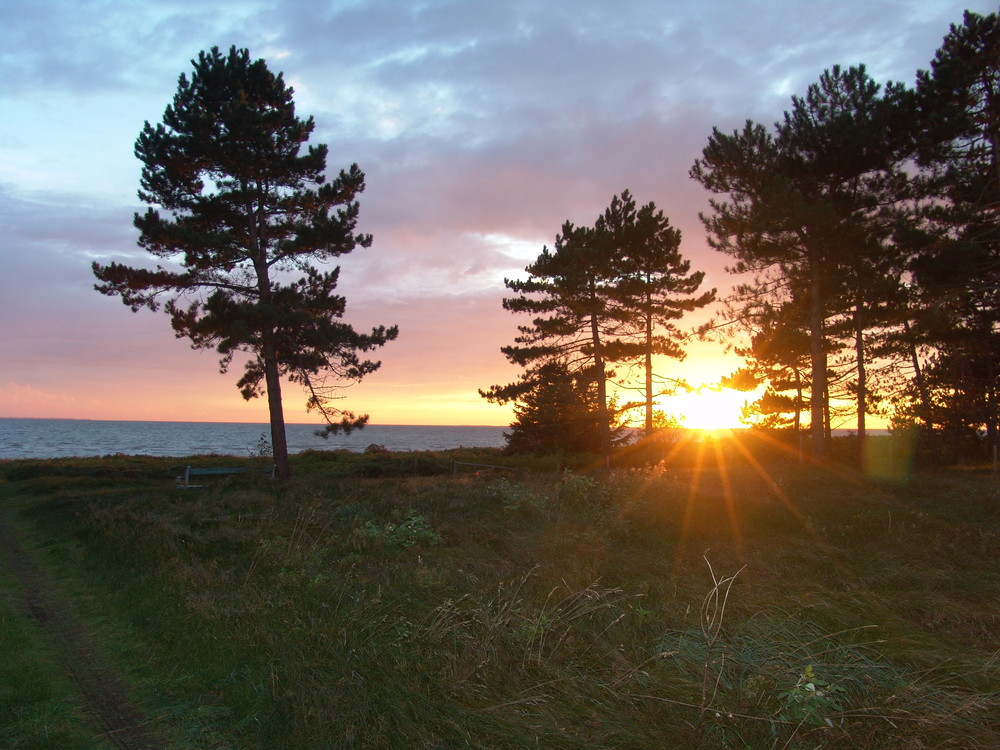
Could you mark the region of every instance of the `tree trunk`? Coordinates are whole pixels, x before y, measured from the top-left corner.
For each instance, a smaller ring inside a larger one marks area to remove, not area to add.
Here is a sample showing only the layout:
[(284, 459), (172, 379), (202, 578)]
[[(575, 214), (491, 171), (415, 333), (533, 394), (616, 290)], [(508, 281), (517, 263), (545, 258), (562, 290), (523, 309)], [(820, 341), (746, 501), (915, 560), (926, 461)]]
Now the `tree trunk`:
[(595, 377), (597, 382), (598, 389), (600, 433), (599, 437), (601, 453), (606, 457), (611, 455), (610, 417), (607, 401), (607, 384), (605, 374), (605, 363), (602, 350), (597, 316), (592, 314), (590, 319), (592, 340), (594, 352)]
[(653, 420), (653, 382), (652, 359), (652, 339), (653, 329), (652, 316), (647, 313), (646, 320), (645, 384), (645, 435), (647, 439), (652, 437), (654, 433)]
[(795, 410), (793, 426), (795, 445), (799, 462), (804, 461), (803, 438), (801, 430), (801, 420), (804, 401), (803, 392), (804, 390), (802, 380), (801, 373), (798, 367), (794, 367), (793, 370), (795, 377), (796, 393)]
[(832, 439), (832, 419), (830, 403), (829, 386), (829, 380), (825, 384), (826, 389), (823, 394), (824, 416), (824, 437), (826, 442), (826, 446), (830, 446)]
[(272, 337), (269, 333), (264, 338), (262, 349), (270, 423), (272, 452), (275, 465), (275, 478), (283, 480), (291, 479), (291, 474), (281, 394), (281, 387), (275, 347)]
[(986, 366), (987, 370), (986, 385), (984, 392), (986, 404), (986, 432), (988, 451), (989, 456), (996, 455), (998, 447), (998, 413), (996, 401), (997, 396), (995, 367), (989, 335), (984, 337), (986, 341)]
[(803, 386), (800, 372), (798, 368), (794, 368), (796, 387), (796, 404), (794, 420), (794, 431), (797, 438), (801, 428), (801, 415), (803, 403)]
[(933, 438), (933, 427), (931, 409), (931, 403), (912, 330), (908, 319), (904, 317), (903, 324), (907, 347), (914, 373), (914, 381), (918, 392), (920, 416), (923, 423), (926, 438), (930, 443)]
[[(274, 478), (287, 481), (291, 476), (283, 409), (277, 347), (273, 326), (266, 324), (261, 332), (261, 347), (260, 354), (264, 367), (264, 374), (269, 413), (272, 455), (275, 466)], [(270, 304), (272, 292), (265, 235), (266, 221), (262, 219), (266, 193), (258, 181), (258, 192), (256, 204), (251, 211), (252, 219), (250, 229), (255, 249), (253, 260), (258, 290), (260, 306)]]
[(864, 355), (863, 322), (863, 304), (858, 300), (855, 311), (855, 343), (857, 363), (857, 430), (859, 459), (863, 460), (866, 440), (866, 415), (867, 395), (866, 372)]
[(827, 446), (825, 416), (825, 406), (827, 399), (827, 367), (824, 340), (824, 307), (822, 297), (822, 272), (816, 250), (809, 250), (810, 279), (810, 346), (811, 368), (811, 402), (810, 406), (811, 420), (810, 430), (811, 436), (811, 457), (819, 462), (825, 458)]
[[(989, 131), (990, 153), (994, 175), (994, 194), (992, 200), (987, 199), (987, 204), (994, 208), (1000, 205), (1000, 130), (996, 126), (1000, 112), (1000, 93), (997, 89), (994, 75), (990, 75), (985, 86), (987, 119), (990, 124)], [(992, 323), (986, 336), (987, 348), (987, 422), (986, 426), (989, 449), (995, 466), (1000, 448), (998, 444), (1000, 440), (998, 418), (996, 378), (992, 341), (993, 327)], [(994, 284), (996, 281), (996, 266), (994, 262), (992, 269)]]

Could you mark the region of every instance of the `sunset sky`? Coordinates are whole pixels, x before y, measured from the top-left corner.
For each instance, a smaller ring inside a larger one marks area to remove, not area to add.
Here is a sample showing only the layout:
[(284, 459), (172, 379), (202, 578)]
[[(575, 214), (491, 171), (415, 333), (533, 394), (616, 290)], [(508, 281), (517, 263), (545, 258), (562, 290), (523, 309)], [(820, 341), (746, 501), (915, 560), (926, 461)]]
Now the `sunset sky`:
[[(501, 309), (504, 277), (519, 277), (566, 220), (590, 225), (616, 194), (629, 188), (639, 203), (654, 201), (683, 233), (682, 251), (720, 292), (731, 283), (722, 258), (708, 248), (697, 213), (707, 209), (708, 194), (687, 175), (714, 126), (729, 132), (750, 118), (770, 125), (829, 66), (865, 63), (875, 80), (912, 83), (965, 9), (996, 13), (996, 3), (917, 0), (767, 0), (610, 0), (292, 1), (133, 0), (4, 2), (0, 15), (0, 417), (266, 422), (265, 401), (244, 402), (235, 386), (239, 371), (220, 376), (213, 352), (196, 352), (172, 336), (166, 315), (131, 311), (93, 290), (92, 260), (144, 263), (132, 223), (140, 170), (132, 148), (144, 121), (158, 124), (192, 58), (214, 45), (245, 47), (293, 84), (298, 114), (316, 119), (314, 139), (330, 146), (329, 172), (357, 162), (368, 175), (359, 228), (374, 235), (373, 247), (342, 258), (341, 291), (348, 299), (348, 320), (361, 328), (398, 323), (400, 337), (379, 352), (382, 370), (346, 392), (344, 405), (382, 424), (507, 424), (510, 412), (481, 400), (476, 390), (517, 378), (498, 350), (513, 339), (520, 319)], [(697, 344), (683, 364), (668, 363), (666, 371), (698, 383), (714, 381), (740, 364), (714, 344)], [(287, 421), (309, 422), (300, 390), (285, 387)]]

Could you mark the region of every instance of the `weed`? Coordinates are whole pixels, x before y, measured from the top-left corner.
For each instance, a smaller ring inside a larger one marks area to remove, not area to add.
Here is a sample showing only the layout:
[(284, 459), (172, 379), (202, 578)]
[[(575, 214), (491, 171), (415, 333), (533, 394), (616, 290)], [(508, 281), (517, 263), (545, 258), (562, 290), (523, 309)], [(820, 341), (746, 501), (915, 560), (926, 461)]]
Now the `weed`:
[(273, 457), (273, 452), (270, 440), (264, 433), (261, 433), (254, 447), (248, 450), (250, 459), (269, 459)]
[[(718, 578), (707, 557), (704, 557), (712, 578), (713, 584), (703, 599), (699, 615), (700, 626), (705, 645), (705, 655), (701, 691), (701, 710), (703, 714), (712, 705), (722, 673), (722, 665), (720, 665), (711, 696), (707, 693), (712, 679), (712, 669), (715, 656), (714, 651), (720, 637), (725, 619), (726, 610), (732, 586), (744, 568), (729, 576)], [(724, 654), (719, 659), (724, 663)]]
[(408, 549), (421, 545), (435, 545), (441, 542), (441, 536), (432, 529), (425, 518), (411, 510), (403, 521), (398, 524), (389, 523), (379, 526), (368, 520), (363, 527), (365, 537), (371, 540), (377, 540), (388, 547)]
[(833, 717), (842, 713), (845, 709), (841, 702), (846, 693), (843, 687), (825, 681), (816, 676), (811, 665), (807, 665), (793, 687), (786, 691), (780, 693), (778, 697), (781, 702), (780, 718), (796, 724), (803, 723), (812, 726), (820, 726), (825, 724), (833, 728)]
[(580, 506), (586, 502), (592, 500), (599, 486), (598, 482), (588, 475), (575, 473), (567, 469), (563, 474), (558, 485), (557, 492), (558, 500), (563, 504), (572, 507)]
[(512, 512), (544, 507), (547, 501), (546, 497), (537, 493), (525, 484), (511, 481), (506, 477), (502, 477), (487, 486), (486, 494), (489, 498), (499, 501), (505, 511)]

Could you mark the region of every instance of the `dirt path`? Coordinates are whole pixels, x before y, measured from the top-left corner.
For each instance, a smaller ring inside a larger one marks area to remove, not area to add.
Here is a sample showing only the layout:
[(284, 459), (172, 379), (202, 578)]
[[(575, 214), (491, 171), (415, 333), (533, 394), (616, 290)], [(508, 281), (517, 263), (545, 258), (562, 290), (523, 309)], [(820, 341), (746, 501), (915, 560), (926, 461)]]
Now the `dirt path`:
[(122, 680), (107, 665), (96, 638), (85, 631), (71, 613), (70, 608), (54, 588), (45, 573), (33, 560), (21, 542), (18, 532), (8, 518), (0, 512), (0, 565), (18, 581), (22, 590), (21, 604), (24, 610), (51, 639), (61, 657), (64, 669), (78, 688), (85, 702), (85, 710), (102, 730), (100, 738), (123, 750), (149, 750), (167, 747), (149, 728), (149, 718), (129, 700)]

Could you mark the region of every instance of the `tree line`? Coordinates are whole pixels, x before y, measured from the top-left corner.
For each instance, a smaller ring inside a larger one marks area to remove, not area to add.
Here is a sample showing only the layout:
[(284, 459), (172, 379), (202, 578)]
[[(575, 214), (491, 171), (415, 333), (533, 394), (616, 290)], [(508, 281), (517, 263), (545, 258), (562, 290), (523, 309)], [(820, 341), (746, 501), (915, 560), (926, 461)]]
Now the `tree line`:
[[(915, 87), (874, 81), (863, 65), (826, 70), (772, 127), (751, 121), (730, 134), (715, 128), (689, 175), (712, 193), (709, 211), (700, 214), (711, 246), (734, 260), (727, 269), (740, 277), (715, 324), (717, 335), (746, 360), (747, 365), (723, 380), (727, 386), (748, 390), (763, 388), (763, 395), (746, 409), (746, 420), (765, 427), (801, 427), (807, 414), (812, 456), (821, 460), (828, 452), (833, 426), (852, 413), (862, 443), (869, 415), (889, 417), (897, 427), (915, 426), (939, 449), (958, 450), (965, 444), (997, 446), (1000, 253), (1000, 20), (966, 11), (962, 24), (953, 25), (927, 70), (918, 71)], [(505, 310), (538, 315), (503, 352), (509, 361), (527, 368), (518, 382), (480, 392), (493, 402), (518, 401), (511, 446), (610, 449), (617, 413), (605, 387), (616, 375), (610, 365), (646, 361), (646, 430), (652, 431), (651, 355), (682, 356), (679, 316), (710, 302), (713, 292), (690, 298), (703, 278), (680, 259), (676, 229), (670, 240), (650, 222), (642, 223), (627, 191), (587, 230), (565, 225), (555, 244), (526, 269), (528, 281), (506, 280), (507, 287), (520, 295), (503, 300)], [(669, 225), (652, 203), (640, 211)]]
[[(704, 272), (693, 272), (680, 251), (681, 234), (652, 202), (639, 207), (628, 190), (614, 199), (592, 227), (577, 227), (566, 221), (551, 250), (547, 246), (527, 270), (528, 280), (505, 279), (505, 286), (518, 295), (503, 300), (504, 309), (534, 316), (529, 324), (519, 326), (514, 344), (501, 349), (508, 361), (526, 369), (518, 381), (479, 392), (485, 399), (497, 403), (515, 402), (516, 420), (508, 437), (508, 448), (536, 452), (562, 450), (610, 455), (623, 412), (637, 406), (643, 409), (647, 437), (656, 430), (654, 398), (660, 394), (652, 361), (655, 355), (683, 358), (685, 332), (676, 325), (683, 315), (715, 301), (715, 289), (693, 297), (703, 282)], [(615, 365), (641, 371), (643, 400), (618, 407), (612, 399), (607, 385), (616, 379)]]
[[(870, 413), (919, 426), (929, 438), (959, 443), (985, 432), (989, 445), (997, 445), (1000, 289), (1000, 20), (967, 12), (912, 87), (873, 81), (863, 66), (829, 69), (771, 128), (750, 121), (732, 134), (715, 129), (690, 175), (713, 194), (703, 220), (711, 246), (734, 259), (729, 269), (741, 277), (714, 328), (748, 363), (725, 381), (733, 387), (765, 389), (746, 416), (764, 426), (799, 426), (808, 413), (813, 455), (824, 457), (839, 407), (850, 400), (861, 437)], [(136, 310), (164, 308), (177, 336), (218, 352), (223, 372), (239, 357), (244, 371), (237, 384), (245, 399), (267, 396), (277, 477), (290, 477), (281, 394), (281, 379), (300, 385), (330, 432), (362, 427), (369, 417), (336, 408), (340, 388), (377, 370), (381, 362), (366, 357), (399, 335), (397, 326), (378, 326), (361, 333), (342, 321), (347, 301), (336, 293), (339, 268), (317, 268), (373, 241), (355, 230), (365, 176), (356, 164), (327, 179), (327, 146), (308, 144), (315, 121), (296, 116), (292, 90), (260, 60), (235, 47), (201, 53), (156, 127), (147, 122), (134, 145), (142, 167), (139, 197), (149, 208), (134, 217), (140, 244), (157, 262), (156, 267), (93, 263), (97, 290)], [(715, 301), (716, 290), (700, 291), (705, 276), (680, 254), (680, 233), (654, 203), (639, 204), (627, 189), (588, 227), (567, 224), (519, 279), (506, 279), (505, 310), (532, 317), (502, 354), (525, 371), (516, 382), (479, 391), (490, 402), (516, 404), (508, 445), (514, 450), (611, 452), (620, 436), (625, 411), (641, 409), (647, 436), (663, 424), (654, 402), (671, 380), (654, 368), (654, 357), (684, 357), (683, 316)], [(620, 404), (610, 383), (639, 382), (639, 398)]]

